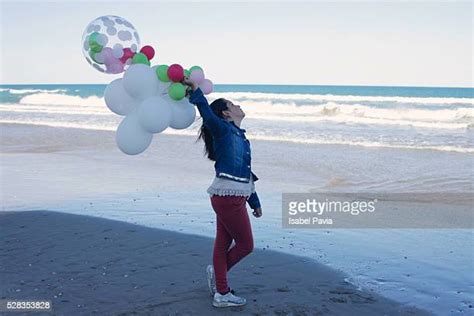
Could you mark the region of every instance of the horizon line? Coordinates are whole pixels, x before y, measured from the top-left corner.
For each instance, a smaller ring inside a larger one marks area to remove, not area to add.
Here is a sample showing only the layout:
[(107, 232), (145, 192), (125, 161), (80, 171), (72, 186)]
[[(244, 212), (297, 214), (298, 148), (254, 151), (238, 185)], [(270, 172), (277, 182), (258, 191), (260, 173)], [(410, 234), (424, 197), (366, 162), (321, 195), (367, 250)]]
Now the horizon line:
[[(474, 85), (468, 86), (423, 86), (415, 85), (417, 86), (401, 85), (381, 85), (359, 84), (345, 84), (341, 85), (333, 84), (292, 84), (270, 83), (214, 83), (214, 85), (219, 86), (228, 85), (239, 86), (295, 86), (318, 87), (369, 87), (392, 88), (426, 88), (455, 89), (474, 89)], [(37, 85), (107, 85), (110, 83), (0, 83), (0, 86), (6, 86), (10, 85), (13, 86), (30, 85), (28, 86)]]

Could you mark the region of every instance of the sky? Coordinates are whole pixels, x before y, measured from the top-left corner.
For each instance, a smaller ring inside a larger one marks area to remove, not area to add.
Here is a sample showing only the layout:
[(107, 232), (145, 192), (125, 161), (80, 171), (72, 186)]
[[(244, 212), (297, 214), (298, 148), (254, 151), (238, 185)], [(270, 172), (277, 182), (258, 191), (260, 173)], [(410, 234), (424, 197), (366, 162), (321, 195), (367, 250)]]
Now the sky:
[(157, 53), (151, 64), (167, 64), (178, 63), (186, 67), (197, 65), (203, 66), (207, 77), (218, 84), (287, 84), (473, 87), (473, 7), (472, 2), (446, 1), (384, 1), (362, 2), (358, 1), (308, 2), (283, 1), (237, 2), (222, 1), (218, 2), (100, 1), (1, 1), (1, 84), (57, 83), (107, 83), (120, 76), (100, 73), (87, 63), (82, 53), (82, 35), (87, 25), (97, 17), (105, 15), (121, 16), (132, 23), (140, 35), (142, 45), (152, 45)]

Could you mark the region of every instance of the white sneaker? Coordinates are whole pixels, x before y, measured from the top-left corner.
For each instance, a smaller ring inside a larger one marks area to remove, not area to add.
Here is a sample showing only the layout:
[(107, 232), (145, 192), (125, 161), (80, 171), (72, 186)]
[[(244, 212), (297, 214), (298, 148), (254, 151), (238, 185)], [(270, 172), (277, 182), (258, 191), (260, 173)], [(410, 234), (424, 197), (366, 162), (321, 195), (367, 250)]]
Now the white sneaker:
[(225, 307), (238, 306), (242, 306), (246, 304), (246, 299), (241, 297), (236, 296), (230, 292), (226, 293), (228, 294), (223, 295), (218, 292), (217, 291), (214, 295), (213, 304), (214, 307)]
[(208, 283), (209, 291), (212, 297), (216, 292), (217, 292), (215, 280), (215, 275), (214, 270), (212, 265), (208, 265), (206, 270), (207, 272), (207, 279)]

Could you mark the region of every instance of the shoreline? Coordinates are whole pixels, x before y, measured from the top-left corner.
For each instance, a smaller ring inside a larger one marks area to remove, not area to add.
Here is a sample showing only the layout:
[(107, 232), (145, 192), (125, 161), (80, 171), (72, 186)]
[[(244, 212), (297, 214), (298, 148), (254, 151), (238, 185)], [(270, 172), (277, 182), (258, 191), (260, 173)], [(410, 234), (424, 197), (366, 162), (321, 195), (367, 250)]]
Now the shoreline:
[[(25, 299), (52, 300), (53, 312), (58, 315), (69, 315), (73, 313), (101, 314), (108, 313), (123, 315), (130, 313), (147, 314), (158, 314), (220, 315), (223, 311), (212, 307), (206, 281), (205, 268), (212, 256), (213, 238), (184, 234), (117, 221), (88, 216), (46, 211), (29, 211), (25, 212), (0, 212), (2, 247), (9, 258), (2, 263), (3, 278), (1, 299)], [(376, 294), (357, 290), (354, 286), (344, 281), (345, 275), (324, 265), (301, 258), (269, 250), (255, 249), (253, 253), (244, 259), (229, 272), (229, 282), (237, 294), (247, 298), (247, 306), (224, 309), (229, 311), (263, 315), (296, 313), (302, 315), (334, 314), (339, 315), (430, 315), (427, 311), (411, 306), (406, 306)]]

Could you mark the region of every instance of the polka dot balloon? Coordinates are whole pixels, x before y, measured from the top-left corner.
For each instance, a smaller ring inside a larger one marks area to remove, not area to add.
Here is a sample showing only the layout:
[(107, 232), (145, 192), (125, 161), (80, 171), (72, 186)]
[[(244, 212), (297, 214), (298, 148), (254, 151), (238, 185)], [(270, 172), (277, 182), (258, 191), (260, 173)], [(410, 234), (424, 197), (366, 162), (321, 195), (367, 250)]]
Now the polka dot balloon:
[(112, 74), (118, 74), (123, 72), (131, 65), (133, 56), (138, 50), (140, 46), (140, 40), (137, 32), (131, 23), (121, 17), (108, 15), (99, 17), (92, 21), (86, 28), (82, 37), (82, 51), (88, 63), (101, 72)]

